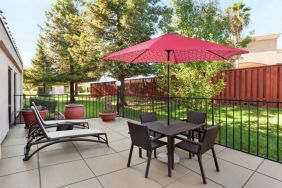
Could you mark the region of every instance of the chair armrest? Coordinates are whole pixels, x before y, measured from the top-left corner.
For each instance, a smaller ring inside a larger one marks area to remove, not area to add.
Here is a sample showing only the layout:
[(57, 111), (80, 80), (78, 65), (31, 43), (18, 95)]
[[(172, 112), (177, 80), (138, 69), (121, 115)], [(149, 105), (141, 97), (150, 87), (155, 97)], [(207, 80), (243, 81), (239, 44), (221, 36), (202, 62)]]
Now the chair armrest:
[(197, 142), (190, 140), (177, 136), (174, 137), (183, 141), (187, 142), (198, 145), (199, 145), (201, 148), (202, 144), (203, 143)]
[(159, 140), (161, 137), (162, 139), (162, 135), (161, 135), (154, 137), (150, 137), (150, 140), (153, 141)]

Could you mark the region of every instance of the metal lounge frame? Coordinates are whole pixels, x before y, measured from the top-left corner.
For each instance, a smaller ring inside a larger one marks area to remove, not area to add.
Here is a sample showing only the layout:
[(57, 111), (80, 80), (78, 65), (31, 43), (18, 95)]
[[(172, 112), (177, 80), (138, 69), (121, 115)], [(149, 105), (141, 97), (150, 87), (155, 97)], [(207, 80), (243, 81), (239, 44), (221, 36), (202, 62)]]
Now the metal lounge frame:
[[(27, 161), (35, 154), (44, 148), (54, 144), (65, 142), (78, 141), (85, 141), (101, 143), (105, 144), (109, 147), (108, 141), (106, 133), (98, 129), (78, 129), (65, 131), (61, 131), (47, 132), (45, 128), (40, 120), (40, 114), (34, 109), (36, 108), (32, 106), (31, 108), (33, 113), (35, 117), (36, 123), (40, 126), (32, 132), (28, 138), (27, 141), (24, 151), (24, 156), (23, 161)], [(29, 154), (31, 147), (39, 144), (43, 144), (42, 146), (38, 147), (35, 151), (30, 154)], [(97, 138), (97, 141), (96, 139), (84, 138), (82, 137), (88, 137), (91, 136)], [(103, 136), (105, 137), (100, 137)]]

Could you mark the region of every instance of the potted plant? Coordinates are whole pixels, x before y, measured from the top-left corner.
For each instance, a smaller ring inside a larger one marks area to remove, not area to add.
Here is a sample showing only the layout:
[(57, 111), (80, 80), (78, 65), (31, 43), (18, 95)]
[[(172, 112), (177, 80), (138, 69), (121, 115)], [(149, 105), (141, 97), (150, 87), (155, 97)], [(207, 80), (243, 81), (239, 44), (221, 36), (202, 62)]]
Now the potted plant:
[(115, 119), (117, 115), (117, 113), (113, 105), (110, 102), (106, 104), (106, 110), (104, 112), (100, 112), (99, 114), (102, 120), (105, 121), (111, 121)]
[(64, 113), (65, 119), (84, 119), (84, 106), (80, 104), (68, 104), (70, 105), (65, 105), (65, 109)]
[[(23, 117), (25, 124), (25, 128), (29, 128), (35, 121), (35, 117), (31, 109), (32, 108), (23, 108), (21, 111), (21, 113)], [(47, 107), (42, 106), (38, 106), (37, 108), (42, 118), (45, 119), (46, 117), (46, 115), (48, 111), (46, 108)]]

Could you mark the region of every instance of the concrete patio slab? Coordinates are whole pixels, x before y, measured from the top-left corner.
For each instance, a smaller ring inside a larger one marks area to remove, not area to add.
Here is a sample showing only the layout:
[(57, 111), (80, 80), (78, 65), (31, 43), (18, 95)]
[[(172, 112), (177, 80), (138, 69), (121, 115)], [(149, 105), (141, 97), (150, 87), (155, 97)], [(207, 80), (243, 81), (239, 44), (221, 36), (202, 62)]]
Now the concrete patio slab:
[(270, 161), (268, 160), (264, 160), (260, 167), (259, 167), (257, 171), (268, 176), (275, 178), (281, 181), (282, 181), (282, 164), (278, 165), (277, 162)]
[(39, 174), (37, 169), (33, 170), (31, 170), (23, 172), (13, 174), (6, 176), (0, 177), (0, 182), (1, 188), (40, 188), (39, 178)]
[(241, 152), (237, 152), (236, 150), (232, 150), (232, 149), (227, 148), (221, 152), (217, 155), (217, 157), (225, 160), (239, 165), (249, 169), (252, 170), (256, 170), (261, 163), (262, 163), (263, 159), (258, 157)]
[(245, 188), (281, 188), (282, 186), (282, 182), (277, 180), (261, 174), (256, 172), (250, 179), (244, 187)]
[(41, 174), (41, 178), (42, 188), (52, 188), (66, 185), (80, 181), (88, 179), (94, 177), (94, 175), (88, 167), (83, 160), (78, 160), (80, 161), (77, 161), (65, 163), (40, 168)]

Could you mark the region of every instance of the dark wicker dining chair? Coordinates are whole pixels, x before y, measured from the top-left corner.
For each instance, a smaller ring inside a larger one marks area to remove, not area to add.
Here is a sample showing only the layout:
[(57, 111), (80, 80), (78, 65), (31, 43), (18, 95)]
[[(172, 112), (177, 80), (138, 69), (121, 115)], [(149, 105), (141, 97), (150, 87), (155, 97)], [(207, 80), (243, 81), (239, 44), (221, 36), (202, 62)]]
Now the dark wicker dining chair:
[(157, 113), (155, 112), (142, 112), (140, 116), (141, 124), (150, 122), (157, 121)]
[(186, 133), (181, 134), (187, 136), (188, 139), (190, 139), (194, 140), (194, 132), (197, 132), (198, 134), (198, 138), (200, 142), (201, 138), (201, 137), (206, 124), (205, 125), (206, 121), (206, 113), (204, 112), (192, 111), (188, 111), (187, 113), (187, 117), (186, 121), (190, 123), (197, 124), (203, 124), (203, 127), (200, 127), (202, 128)]
[(163, 146), (167, 144), (166, 143), (162, 141), (153, 139), (154, 138), (150, 138), (149, 133), (148, 127), (137, 124), (136, 124), (132, 122), (128, 122), (129, 133), (132, 141), (130, 151), (128, 160), (127, 167), (130, 167), (131, 159), (134, 146), (136, 146), (143, 149), (147, 151), (148, 155), (146, 170), (145, 174), (145, 178), (149, 177), (148, 176), (152, 152), (155, 149)]
[[(141, 124), (142, 124), (150, 122), (157, 121), (157, 113), (155, 112), (142, 112), (140, 116)], [(164, 137), (160, 134), (150, 131), (149, 130), (149, 135), (156, 138), (161, 138)], [(139, 157), (142, 157), (142, 150), (140, 147), (139, 152)], [(157, 157), (156, 150), (154, 150), (154, 155), (155, 159)]]
[(216, 156), (214, 148), (214, 144), (219, 130), (220, 126), (218, 123), (217, 125), (209, 127), (210, 128), (205, 128), (204, 131), (202, 142), (197, 142), (190, 140), (182, 138), (178, 138), (184, 141), (179, 142), (176, 146), (177, 147), (184, 150), (189, 152), (190, 153), (197, 155), (198, 160), (201, 173), (204, 185), (205, 183), (206, 185), (206, 179), (203, 167), (202, 160), (202, 155), (206, 152), (211, 149), (215, 164), (217, 172), (219, 172), (219, 167)]

